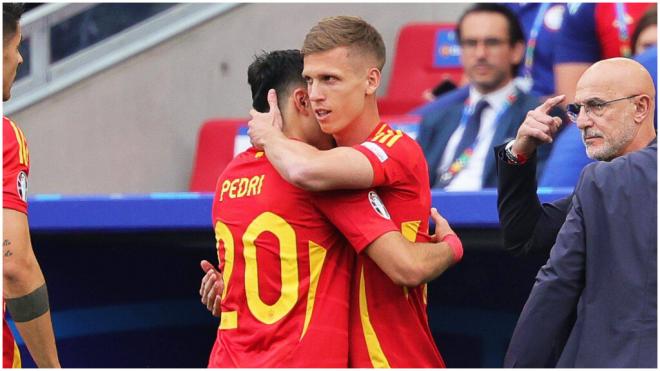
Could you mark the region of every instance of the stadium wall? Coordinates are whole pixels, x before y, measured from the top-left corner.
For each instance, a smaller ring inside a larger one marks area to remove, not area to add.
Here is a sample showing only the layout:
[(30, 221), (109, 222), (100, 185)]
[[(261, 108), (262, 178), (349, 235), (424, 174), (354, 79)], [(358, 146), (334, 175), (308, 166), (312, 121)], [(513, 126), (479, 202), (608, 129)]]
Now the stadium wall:
[[(11, 116), (23, 128), (28, 139), (32, 161), (30, 193), (49, 193), (72, 194), (168, 192), (187, 190), (193, 161), (198, 129), (203, 121), (212, 117), (246, 117), (250, 106), (250, 97), (246, 82), (246, 69), (255, 54), (263, 50), (299, 48), (306, 31), (323, 16), (346, 14), (361, 16), (380, 30), (386, 43), (390, 64), (398, 30), (408, 22), (454, 22), (469, 4), (408, 4), (386, 3), (353, 4), (345, 3), (323, 4), (301, 4), (245, 4), (75, 85)], [(380, 95), (387, 89), (391, 65), (387, 63)]]

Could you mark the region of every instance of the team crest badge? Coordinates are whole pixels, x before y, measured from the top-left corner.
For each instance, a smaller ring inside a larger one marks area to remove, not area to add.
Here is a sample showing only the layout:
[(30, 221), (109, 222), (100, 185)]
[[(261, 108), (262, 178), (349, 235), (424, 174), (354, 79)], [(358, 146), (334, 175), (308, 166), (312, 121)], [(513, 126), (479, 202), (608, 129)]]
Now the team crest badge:
[(391, 219), (390, 215), (385, 206), (375, 191), (370, 191), (368, 195), (369, 200), (371, 205), (378, 214), (384, 218), (389, 220)]
[(17, 177), (17, 189), (19, 197), (25, 202), (27, 202), (27, 198), (28, 180), (27, 174), (23, 171), (20, 171)]

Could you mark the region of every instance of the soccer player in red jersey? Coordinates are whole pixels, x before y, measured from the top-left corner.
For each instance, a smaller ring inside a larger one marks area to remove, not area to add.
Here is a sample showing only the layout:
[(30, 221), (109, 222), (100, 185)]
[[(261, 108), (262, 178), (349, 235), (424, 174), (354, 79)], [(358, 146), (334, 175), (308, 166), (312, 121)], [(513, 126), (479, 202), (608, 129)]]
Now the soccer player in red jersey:
[[(393, 220), (406, 236), (416, 241), (427, 241), (430, 194), (426, 163), (420, 147), (410, 137), (380, 121), (376, 100), (376, 91), (380, 83), (382, 68), (385, 62), (385, 48), (381, 36), (371, 25), (356, 17), (325, 17), (307, 33), (302, 50), (304, 57), (304, 74), (313, 111), (323, 131), (332, 134), (340, 148), (320, 150), (301, 142), (291, 141), (278, 130), (281, 120), (274, 91), (269, 93), (270, 113), (260, 113), (252, 110), (249, 133), (254, 144), (264, 148), (267, 157), (285, 179), (305, 189), (314, 190), (375, 188), (389, 210)], [(445, 367), (444, 363), (430, 332), (426, 310), (426, 285), (421, 281), (402, 282), (390, 279), (383, 269), (368, 254), (359, 253), (352, 284), (350, 367)]]
[[(3, 116), (3, 311), (3, 368), (21, 368), (20, 353), (5, 317), (5, 310), (8, 310), (38, 367), (60, 367), (58, 358), (52, 326), (45, 280), (32, 248), (29, 232), (26, 197), (29, 168), (29, 153), (26, 140), (21, 130), (11, 120)], [(23, 61), (18, 49), (21, 41), (21, 32), (19, 20), (23, 12), (23, 4), (13, 3), (3, 3), (3, 102), (8, 100), (18, 67)]]
[[(213, 207), (213, 214), (220, 264), (223, 275), (222, 280), (221, 322), (209, 362), (209, 367), (346, 367), (348, 363), (350, 281), (355, 257), (339, 230), (356, 249), (373, 251), (376, 261), (384, 260), (381, 256), (399, 256), (400, 262), (384, 268), (389, 273), (400, 269), (402, 275), (425, 275), (426, 279), (436, 276), (455, 261), (455, 253), (447, 243), (415, 245), (405, 239), (392, 222), (387, 210), (373, 190), (355, 191), (340, 191), (312, 194), (289, 184), (278, 174), (261, 151), (251, 148), (236, 157), (228, 166), (218, 180)], [(249, 68), (248, 77), (252, 89), (255, 108), (265, 110), (267, 90), (272, 87), (279, 90), (286, 120), (284, 132), (288, 137), (326, 149), (333, 147), (332, 138), (322, 133), (312, 113), (302, 77), (302, 55), (297, 51), (277, 51), (260, 56)], [(203, 281), (201, 293), (204, 299), (211, 292), (208, 303), (214, 302), (215, 292)], [(438, 223), (443, 225), (443, 234), (453, 233), (444, 219), (436, 215)], [(214, 269), (205, 277), (207, 283), (215, 288)]]

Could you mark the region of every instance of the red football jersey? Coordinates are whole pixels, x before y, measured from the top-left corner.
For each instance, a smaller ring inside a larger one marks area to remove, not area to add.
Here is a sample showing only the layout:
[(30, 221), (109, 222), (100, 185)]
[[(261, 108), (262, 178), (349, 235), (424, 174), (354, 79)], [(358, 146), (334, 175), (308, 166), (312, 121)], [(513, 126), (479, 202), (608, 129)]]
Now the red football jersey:
[[(214, 199), (213, 214), (220, 266), (225, 284), (222, 296), (222, 315), (217, 337), (209, 361), (209, 367), (348, 367), (348, 342), (350, 279), (356, 255), (329, 220), (334, 219), (359, 250), (382, 234), (397, 229), (392, 221), (380, 215), (369, 201), (369, 191), (328, 193), (316, 195), (294, 187), (281, 178), (262, 153), (250, 148), (236, 157), (219, 178)], [(355, 213), (343, 214), (342, 197), (347, 199)], [(332, 197), (338, 202), (315, 202), (316, 197), (325, 198)]]
[(3, 208), (8, 208), (27, 213), (27, 177), (29, 173), (29, 153), (27, 143), (23, 134), (19, 127), (6, 117), (3, 116)]
[(625, 56), (629, 55), (631, 48), (631, 38), (639, 20), (643, 15), (654, 3), (624, 3), (625, 14), (621, 15), (626, 26), (627, 39), (624, 39), (619, 27), (620, 22), (615, 3), (600, 3), (595, 6), (596, 35), (601, 44), (602, 59)]
[[(410, 289), (396, 285), (366, 254), (359, 254), (353, 278), (351, 305), (351, 320), (350, 367), (437, 368), (446, 366), (435, 344), (429, 327), (426, 306), (426, 284)], [(365, 142), (354, 147), (365, 155), (371, 163), (374, 171), (374, 186), (385, 204), (393, 220), (408, 240), (419, 242), (429, 242), (428, 227), (431, 203), (427, 165), (421, 149), (416, 142), (400, 130), (393, 130), (386, 124), (380, 124)]]
[[(3, 208), (13, 209), (23, 213), (27, 213), (27, 177), (29, 173), (29, 153), (25, 137), (17, 125), (7, 118), (3, 116)], [(3, 368), (16, 368), (21, 367), (21, 362), (20, 353), (10, 329), (6, 321), (5, 309), (3, 304)]]

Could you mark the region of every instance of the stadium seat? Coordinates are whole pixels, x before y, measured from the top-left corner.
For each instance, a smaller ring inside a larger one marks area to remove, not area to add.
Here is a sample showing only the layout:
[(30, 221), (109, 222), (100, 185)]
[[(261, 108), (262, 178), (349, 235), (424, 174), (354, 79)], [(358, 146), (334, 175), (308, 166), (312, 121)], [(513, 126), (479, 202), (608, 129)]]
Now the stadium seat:
[(214, 192), (217, 179), (227, 165), (237, 153), (245, 149), (249, 146), (249, 139), (247, 139), (246, 128), (247, 119), (213, 119), (205, 122), (201, 127), (199, 131), (198, 140), (189, 190), (192, 192)]
[(455, 39), (454, 24), (446, 23), (411, 23), (403, 27), (399, 33), (395, 53), (393, 60), (392, 72), (386, 95), (379, 99), (379, 110), (381, 114), (389, 115), (394, 114), (404, 114), (422, 104), (426, 103), (422, 96), (424, 90), (433, 88), (444, 80), (448, 79), (459, 86), (463, 71), (459, 58), (459, 48)]

